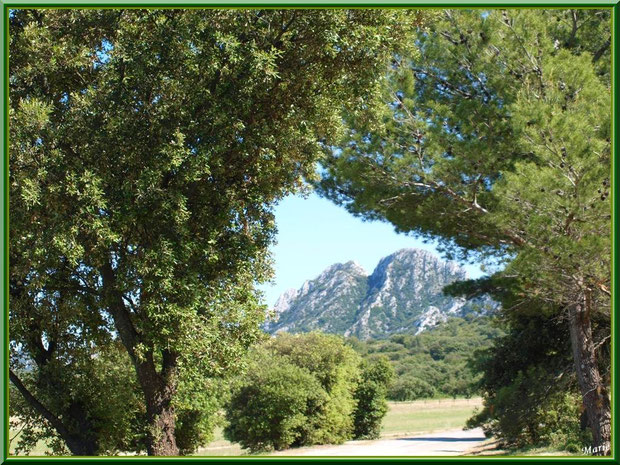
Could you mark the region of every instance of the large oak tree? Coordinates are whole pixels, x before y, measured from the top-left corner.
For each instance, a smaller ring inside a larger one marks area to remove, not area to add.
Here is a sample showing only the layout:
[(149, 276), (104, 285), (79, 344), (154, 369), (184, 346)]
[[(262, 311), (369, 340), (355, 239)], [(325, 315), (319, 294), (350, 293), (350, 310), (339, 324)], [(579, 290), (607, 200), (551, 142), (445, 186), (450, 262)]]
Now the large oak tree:
[[(323, 146), (334, 142), (342, 127), (341, 111), (354, 112), (373, 106), (389, 57), (400, 48), (403, 53), (420, 18), (415, 11), (345, 10), (78, 10), (29, 9), (10, 12), (10, 301), (11, 379), (34, 415), (54, 429), (74, 454), (97, 454), (129, 447), (121, 441), (104, 441), (106, 419), (97, 414), (108, 393), (104, 387), (89, 394), (73, 389), (91, 369), (88, 361), (104, 361), (109, 346), (121, 343), (133, 368), (144, 411), (144, 439), (149, 455), (178, 455), (177, 421), (182, 410), (194, 412), (207, 379), (235, 367), (242, 351), (254, 340), (264, 311), (253, 285), (269, 278), (268, 246), (273, 242), (275, 229), (272, 208), (279, 199), (298, 188), (304, 176), (310, 176)], [(134, 405), (126, 398), (113, 405)]]

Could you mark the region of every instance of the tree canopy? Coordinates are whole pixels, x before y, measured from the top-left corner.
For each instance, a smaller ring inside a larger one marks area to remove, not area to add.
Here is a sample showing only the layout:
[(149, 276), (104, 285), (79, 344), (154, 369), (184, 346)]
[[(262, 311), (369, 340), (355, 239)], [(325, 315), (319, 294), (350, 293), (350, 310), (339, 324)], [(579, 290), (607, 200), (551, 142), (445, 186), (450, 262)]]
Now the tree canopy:
[[(390, 55), (411, 46), (411, 36), (421, 17), (415, 11), (343, 10), (259, 10), (17, 9), (10, 14), (10, 278), (11, 378), (31, 407), (18, 414), (35, 416), (53, 427), (73, 453), (93, 454), (126, 448), (122, 443), (103, 445), (100, 431), (91, 425), (67, 428), (73, 387), (81, 381), (78, 367), (95, 359), (106, 346), (121, 343), (133, 368), (144, 407), (143, 444), (150, 454), (178, 454), (174, 419), (184, 411), (196, 411), (197, 403), (208, 404), (209, 378), (233, 371), (246, 347), (256, 339), (265, 310), (253, 285), (270, 277), (268, 246), (273, 242), (275, 230), (272, 207), (281, 197), (300, 188), (302, 177), (310, 177), (323, 145), (333, 143), (342, 130), (341, 113), (345, 108), (354, 113), (373, 105)], [(73, 448), (72, 434), (81, 435), (87, 450)], [(53, 395), (65, 400), (58, 405), (43, 404)]]
[(596, 442), (602, 447), (609, 442), (609, 400), (605, 381), (598, 371), (590, 318), (594, 313), (610, 319), (610, 260), (611, 256), (609, 182), (611, 160), (609, 56), (610, 18), (608, 10), (495, 10), (447, 11), (419, 37), (419, 56), (398, 56), (393, 62), (391, 78), (385, 89), (384, 115), (380, 124), (351, 115), (349, 131), (336, 149), (329, 150), (320, 187), (323, 193), (359, 216), (390, 221), (398, 231), (441, 238), (445, 251), (465, 257), (473, 254), (488, 258), (507, 277), (517, 277), (526, 292), (543, 300), (568, 320), (576, 370)]

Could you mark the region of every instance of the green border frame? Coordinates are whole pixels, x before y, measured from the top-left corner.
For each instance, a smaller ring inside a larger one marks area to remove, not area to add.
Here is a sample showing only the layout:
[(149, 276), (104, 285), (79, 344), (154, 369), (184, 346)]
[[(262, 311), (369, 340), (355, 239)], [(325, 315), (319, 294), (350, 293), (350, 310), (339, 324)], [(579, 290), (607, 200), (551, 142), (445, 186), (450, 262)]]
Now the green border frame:
[[(124, 463), (154, 460), (160, 463), (177, 463), (182, 461), (220, 463), (234, 461), (251, 461), (289, 463), (294, 462), (378, 462), (403, 463), (420, 462), (447, 463), (458, 461), (495, 463), (503, 461), (520, 462), (545, 461), (569, 461), (573, 463), (595, 462), (604, 463), (619, 463), (617, 433), (615, 418), (615, 400), (619, 391), (616, 380), (615, 351), (618, 328), (615, 323), (615, 314), (617, 306), (616, 283), (617, 278), (616, 265), (620, 254), (617, 244), (618, 192), (619, 166), (616, 162), (617, 148), (616, 144), (618, 101), (615, 95), (619, 80), (616, 68), (619, 52), (616, 42), (620, 11), (618, 0), (598, 0), (589, 4), (584, 0), (547, 0), (539, 2), (512, 0), (393, 0), (379, 4), (377, 0), (342, 0), (332, 3), (321, 0), (223, 0), (218, 1), (200, 0), (184, 0), (176, 4), (171, 0), (131, 0), (127, 3), (117, 0), (40, 0), (36, 1), (20, 0), (0, 0), (2, 16), (0, 23), (0, 33), (3, 45), (0, 49), (0, 58), (3, 71), (0, 75), (1, 95), (0, 99), (2, 130), (0, 134), (0, 144), (2, 148), (2, 175), (0, 179), (0, 193), (2, 208), (2, 246), (0, 250), (1, 273), (0, 300), (3, 305), (3, 316), (0, 320), (0, 332), (2, 339), (0, 350), (2, 373), (0, 410), (1, 432), (0, 463), (87, 462), (113, 461), (117, 463)], [(611, 282), (612, 302), (611, 322), (612, 346), (612, 457), (513, 456), (505, 457), (490, 456), (470, 457), (344, 457), (340, 458), (326, 457), (249, 456), (227, 457), (117, 457), (9, 457), (8, 362), (8, 283), (9, 267), (8, 258), (9, 224), (8, 184), (9, 180), (8, 161), (9, 33), (8, 28), (9, 10), (16, 7), (27, 8), (221, 8), (386, 8), (421, 8), (425, 9), (474, 7), (483, 8), (517, 7), (522, 8), (612, 8), (611, 74), (612, 92), (612, 163), (611, 167), (612, 205), (612, 278)]]

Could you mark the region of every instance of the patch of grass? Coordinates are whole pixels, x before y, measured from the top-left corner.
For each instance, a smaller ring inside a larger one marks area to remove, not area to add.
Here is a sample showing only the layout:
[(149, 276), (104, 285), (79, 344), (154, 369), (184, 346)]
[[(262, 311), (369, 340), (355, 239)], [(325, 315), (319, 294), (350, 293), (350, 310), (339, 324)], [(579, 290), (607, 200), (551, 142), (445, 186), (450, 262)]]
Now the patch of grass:
[(482, 405), (482, 401), (479, 397), (470, 399), (439, 399), (421, 400), (410, 402), (390, 402), (388, 412), (383, 422), (382, 437), (399, 436), (414, 433), (419, 433), (464, 427), (467, 419), (472, 416), (474, 409)]
[(248, 453), (238, 444), (227, 441), (223, 436), (223, 428), (219, 427), (214, 432), (214, 439), (207, 445), (198, 449), (194, 455), (203, 456), (234, 456), (245, 455)]
[[(27, 454), (30, 456), (46, 456), (50, 451), (50, 450), (45, 440), (40, 440), (32, 450)], [(15, 430), (11, 429), (9, 433), (10, 442), (9, 447), (9, 455), (15, 456), (16, 455), (15, 451), (21, 432), (19, 429)], [(27, 455), (23, 452), (18, 455), (22, 456)]]

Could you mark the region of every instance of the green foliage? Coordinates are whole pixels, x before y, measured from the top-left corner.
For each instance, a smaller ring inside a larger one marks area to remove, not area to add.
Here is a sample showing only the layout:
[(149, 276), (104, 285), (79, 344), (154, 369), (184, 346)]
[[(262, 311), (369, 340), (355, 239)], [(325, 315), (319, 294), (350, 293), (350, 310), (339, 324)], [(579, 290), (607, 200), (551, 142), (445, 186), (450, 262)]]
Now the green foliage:
[(326, 405), (321, 418), (317, 419), (320, 424), (311, 440), (313, 444), (343, 442), (349, 438), (353, 427), (351, 413), (355, 405), (352, 393), (359, 374), (359, 357), (355, 352), (344, 344), (341, 337), (315, 332), (301, 335), (282, 334), (268, 342), (270, 348), (276, 353), (284, 355), (296, 365), (305, 368), (317, 378), (330, 398), (330, 402)]
[[(63, 361), (55, 360), (45, 364), (39, 372), (23, 367), (19, 372), (22, 382), (31, 386), (31, 393), (51, 411), (63, 413), (63, 422), (68, 431), (70, 439), (80, 443), (83, 453), (113, 455), (119, 450), (138, 452), (144, 448), (144, 429), (145, 414), (136, 380), (128, 357), (118, 342), (112, 342), (107, 345), (91, 349), (88, 360), (81, 358)], [(41, 440), (46, 440), (53, 455), (65, 455), (69, 452), (65, 438), (61, 437), (53, 424), (46, 420), (42, 421), (40, 412), (36, 411), (12, 385), (11, 394), (11, 414), (15, 429), (22, 431), (15, 445), (15, 453), (27, 453)], [(58, 395), (57, 384), (69, 387), (71, 391)]]
[(228, 393), (228, 377), (210, 378), (204, 377), (192, 380), (187, 376), (182, 376), (179, 383), (179, 392), (175, 398), (176, 426), (175, 431), (176, 441), (180, 455), (191, 455), (198, 446), (206, 444), (212, 440), (214, 427), (221, 424), (221, 410)]
[[(320, 189), (325, 195), (361, 216), (388, 220), (400, 231), (439, 237), (447, 251), (465, 254), (473, 252), (494, 255), (501, 260), (518, 250), (538, 257), (524, 276), (536, 266), (553, 266), (565, 269), (575, 263), (575, 248), (607, 257), (603, 248), (609, 237), (609, 204), (599, 200), (607, 191), (604, 182), (609, 175), (609, 83), (594, 69), (600, 66), (609, 68), (609, 62), (594, 62), (591, 54), (605, 43), (610, 27), (608, 12), (589, 10), (492, 10), (483, 16), (479, 10), (445, 11), (420, 38), (420, 55), (395, 61), (390, 84), (386, 88), (383, 124), (369, 123), (352, 115), (349, 130), (338, 149), (328, 154)], [(571, 231), (565, 239), (557, 228), (572, 214)], [(575, 30), (566, 28), (566, 18), (575, 13)], [(592, 42), (586, 40), (594, 29), (601, 35)], [(542, 238), (558, 240), (557, 247), (543, 243)], [(567, 262), (553, 262), (553, 255), (567, 257)], [(578, 179), (579, 189), (568, 185)], [(588, 260), (592, 267), (601, 260)], [(545, 130), (547, 120), (553, 126)]]
[[(519, 312), (506, 312), (501, 318), (502, 326), (506, 328), (506, 334), (494, 340), (492, 347), (476, 352), (475, 370), (481, 373), (480, 390), (484, 396), (484, 408), (467, 423), (471, 426), (482, 426), (487, 433), (501, 439), (508, 447), (519, 447), (547, 445), (576, 452), (583, 445), (591, 444), (592, 438), (586, 427), (585, 417), (575, 378), (566, 322), (549, 317), (553, 312), (535, 299), (530, 299)], [(498, 283), (494, 297), (501, 300), (504, 306), (509, 308), (516, 303), (522, 304), (517, 283), (503, 279)], [(602, 345), (600, 349), (602, 366), (608, 363), (609, 346)], [(603, 321), (594, 321), (594, 328), (601, 332), (609, 331), (598, 327)], [(484, 283), (484, 288), (492, 290), (492, 280)]]
[(469, 426), (483, 426), (486, 432), (502, 440), (505, 445), (518, 448), (534, 445), (538, 446), (546, 445), (576, 453), (592, 442), (592, 435), (584, 426), (581, 398), (574, 385), (571, 389), (550, 389), (548, 375), (532, 366), (526, 373), (520, 372), (512, 383), (499, 389), (493, 400), (485, 399), (485, 408), (467, 422)]
[[(577, 279), (595, 280), (606, 283), (610, 267), (609, 205), (607, 184), (610, 173), (610, 114), (601, 108), (609, 108), (609, 91), (599, 80), (592, 68), (591, 57), (585, 54), (577, 57), (564, 49), (543, 61), (545, 71), (537, 81), (526, 80), (518, 95), (513, 110), (512, 122), (522, 148), (534, 157), (535, 161), (518, 161), (511, 172), (505, 174), (495, 187), (499, 196), (497, 210), (492, 216), (501, 228), (516, 231), (518, 227), (522, 236), (528, 238), (529, 244), (507, 268), (506, 274), (516, 273), (526, 278), (534, 293), (561, 303), (575, 295), (575, 277), (561, 278), (557, 272), (576, 273)], [(608, 313), (609, 299), (597, 293), (595, 306), (598, 312)], [(539, 96), (544, 88), (544, 99)]]
[[(356, 403), (354, 393), (358, 384), (360, 359), (352, 349), (344, 344), (341, 337), (316, 333), (293, 335), (283, 333), (264, 343), (253, 355), (248, 374), (238, 379), (226, 411), (228, 424), (224, 435), (230, 440), (240, 443), (254, 452), (273, 449), (278, 450), (293, 446), (334, 443), (342, 443), (352, 436), (354, 425), (353, 414)], [(377, 382), (384, 376), (380, 372), (372, 371), (367, 374), (376, 378)]]
[[(488, 433), (501, 438), (508, 447), (526, 447), (548, 445), (561, 449), (573, 450), (588, 442), (587, 421), (578, 397), (567, 322), (554, 316), (557, 312), (550, 303), (527, 294), (518, 279), (494, 276), (452, 284), (447, 290), (451, 295), (476, 295), (481, 292), (488, 293), (505, 308), (498, 316), (498, 324), (506, 333), (495, 339), (490, 347), (474, 352), (473, 370), (481, 374), (479, 389), (484, 397), (484, 409), (468, 421), (471, 426), (482, 426)], [(599, 314), (592, 321), (593, 333), (597, 339), (602, 339), (609, 331), (608, 321)], [(597, 348), (601, 372), (609, 365), (610, 348), (608, 340)]]
[(413, 375), (400, 375), (390, 388), (389, 393), (389, 398), (398, 401), (406, 401), (418, 399), (431, 398), (436, 396), (438, 390), (426, 381)]
[(313, 332), (304, 334), (279, 333), (276, 338), (271, 338), (266, 344), (267, 349), (286, 356), (296, 365), (305, 368), (316, 376), (327, 391), (331, 392), (342, 383), (346, 383), (355, 378), (355, 374), (357, 369), (358, 357), (350, 348), (344, 345), (341, 337), (333, 335), (326, 335), (319, 332)]
[(372, 339), (362, 342), (356, 339), (348, 339), (350, 345), (367, 360), (377, 360), (385, 357), (389, 360), (397, 376), (388, 389), (388, 399), (403, 401), (423, 398), (453, 396), (470, 396), (475, 392), (478, 375), (474, 373), (470, 367), (471, 356), (475, 350), (488, 348), (496, 337), (503, 333), (496, 327), (490, 317), (460, 318), (454, 317), (435, 327), (416, 335), (410, 334), (395, 334), (386, 339)]
[[(312, 176), (323, 146), (334, 142), (342, 131), (341, 111), (368, 112), (378, 100), (380, 82), (391, 54), (412, 47), (411, 34), (419, 24), (421, 15), (411, 10), (345, 10), (17, 9), (10, 14), (10, 234), (11, 366), (17, 370), (17, 360), (28, 361), (35, 372), (23, 385), (39, 396), (38, 381), (47, 386), (49, 397), (69, 403), (75, 383), (80, 384), (75, 366), (91, 364), (90, 347), (103, 351), (112, 332), (122, 342), (133, 366), (147, 417), (143, 429), (149, 454), (173, 454), (191, 450), (207, 437), (210, 421), (195, 412), (213, 412), (212, 401), (199, 394), (209, 383), (204, 379), (235, 371), (247, 346), (258, 339), (265, 310), (253, 285), (271, 277), (268, 249), (274, 238), (273, 206), (282, 197), (301, 188), (302, 178)], [(43, 398), (62, 431), (66, 411)], [(47, 364), (66, 364), (67, 375), (49, 378)], [(182, 437), (175, 444), (174, 419), (178, 412)], [(128, 397), (131, 384), (114, 381)], [(37, 408), (40, 424), (45, 409)], [(125, 451), (123, 442), (113, 446)]]
[(328, 400), (327, 394), (318, 381), (308, 370), (295, 365), (285, 358), (268, 352), (263, 352), (264, 356), (252, 366), (242, 384), (234, 393), (226, 409), (226, 415), (228, 423), (224, 432), (226, 438), (243, 446), (253, 452), (257, 452), (274, 449), (279, 450), (311, 440), (313, 436), (313, 417), (322, 411)]
[[(579, 387), (592, 425), (595, 443), (602, 448), (609, 444), (611, 414), (608, 395), (610, 365), (608, 359), (594, 348), (610, 338), (611, 215), (610, 208), (611, 128), (609, 61), (610, 10), (518, 10), (446, 10), (419, 39), (419, 55), (395, 59), (385, 97), (383, 124), (369, 124), (353, 115), (349, 118), (350, 129), (336, 150), (328, 150), (320, 190), (327, 196), (362, 217), (388, 220), (400, 231), (428, 237), (438, 236), (447, 255), (486, 258), (495, 274), (493, 280), (515, 280), (512, 312), (544, 311), (547, 318), (567, 318), (573, 326), (571, 336)], [(536, 377), (519, 385), (533, 391), (539, 384), (551, 389), (554, 381)], [(506, 399), (519, 399), (519, 388), (505, 383)], [(438, 361), (448, 357), (443, 346), (433, 347), (433, 357)], [(528, 353), (522, 345), (517, 350)]]
[(388, 405), (386, 400), (387, 392), (387, 388), (391, 381), (394, 375), (393, 369), (389, 362), (385, 359), (381, 359), (374, 362), (364, 362), (360, 379), (354, 393), (354, 398), (356, 402), (356, 406), (353, 414), (353, 420), (354, 426), (353, 433), (353, 437), (357, 439), (377, 439), (380, 435), (382, 421), (388, 410)]

